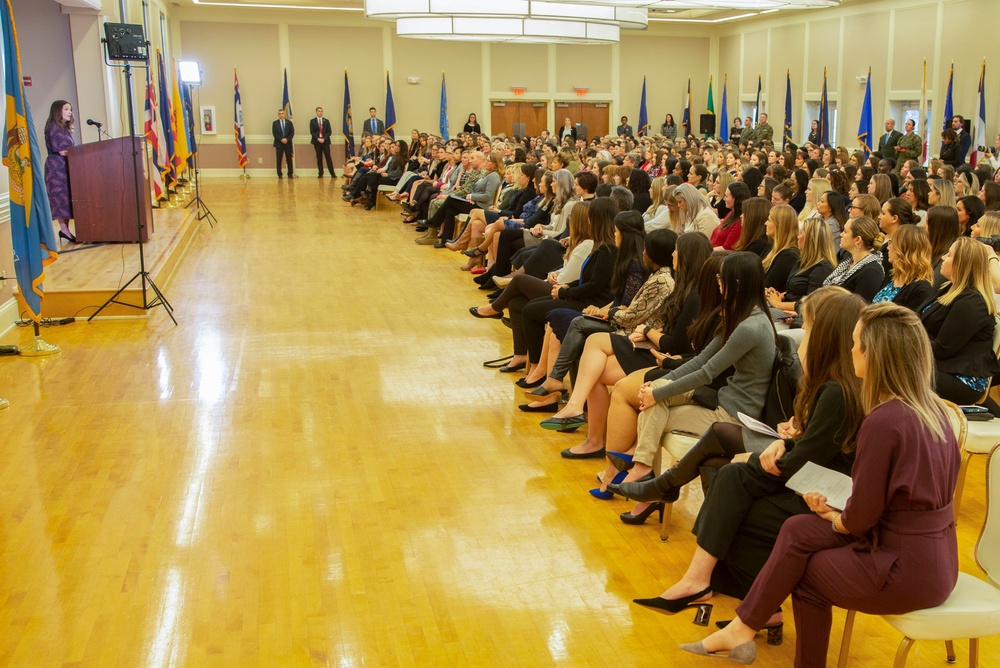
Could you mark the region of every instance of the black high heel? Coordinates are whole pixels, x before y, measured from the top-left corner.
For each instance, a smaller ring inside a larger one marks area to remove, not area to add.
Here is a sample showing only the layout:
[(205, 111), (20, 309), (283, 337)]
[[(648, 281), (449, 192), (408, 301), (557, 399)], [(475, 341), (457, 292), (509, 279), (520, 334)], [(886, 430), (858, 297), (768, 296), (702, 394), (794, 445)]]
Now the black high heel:
[[(767, 644), (773, 646), (780, 646), (783, 642), (783, 622), (779, 622), (774, 624), (766, 625), (758, 632), (762, 633), (766, 633)], [(732, 620), (716, 621), (716, 626), (720, 629), (726, 628)]]
[(630, 512), (621, 513), (620, 518), (623, 523), (631, 525), (642, 525), (651, 514), (655, 511), (659, 511), (659, 519), (662, 524), (665, 507), (664, 502), (660, 501), (651, 504), (639, 514), (633, 514)]
[(679, 499), (681, 487), (669, 487), (665, 490), (657, 486), (651, 472), (639, 480), (623, 483), (613, 491), (630, 500), (641, 502), (657, 502), (674, 503)]
[(696, 600), (701, 598), (712, 592), (711, 586), (705, 589), (692, 595), (676, 599), (665, 599), (661, 597), (648, 598), (644, 599), (633, 599), (633, 602), (658, 611), (670, 614), (675, 614), (687, 608), (696, 605)]
[(59, 232), (59, 237), (68, 241), (72, 243), (78, 242), (75, 236), (69, 235), (61, 230)]
[[(544, 377), (536, 381), (528, 382), (525, 377), (518, 380), (515, 384), (519, 387), (526, 389), (530, 389), (538, 387), (544, 383), (545, 379)], [(528, 392), (528, 394), (535, 394), (532, 392)]]

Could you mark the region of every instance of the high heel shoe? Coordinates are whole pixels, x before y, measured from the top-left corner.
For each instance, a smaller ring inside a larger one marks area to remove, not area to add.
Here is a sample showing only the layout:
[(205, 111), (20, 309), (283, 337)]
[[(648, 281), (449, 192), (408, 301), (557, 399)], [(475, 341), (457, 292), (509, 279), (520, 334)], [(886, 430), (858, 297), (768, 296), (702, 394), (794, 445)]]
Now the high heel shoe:
[(679, 498), (681, 488), (670, 485), (665, 475), (661, 475), (657, 478), (646, 478), (642, 480), (622, 483), (620, 491), (614, 490), (629, 499), (640, 502), (664, 501), (670, 503), (676, 502)]
[[(519, 387), (525, 389), (529, 389), (536, 388), (543, 384), (545, 380), (544, 377), (536, 381), (528, 382), (526, 377), (518, 380), (515, 384)], [(529, 392), (526, 394), (537, 394), (534, 392)], [(537, 396), (545, 396), (544, 394)]]
[(75, 244), (77, 240), (75, 236), (67, 234), (61, 230), (59, 232), (59, 237), (68, 241)]
[(680, 645), (681, 650), (697, 655), (718, 658), (724, 658), (736, 663), (744, 665), (750, 665), (755, 661), (756, 655), (756, 646), (754, 641), (749, 641), (733, 648), (726, 653), (712, 652), (708, 652), (705, 648), (703, 642), (684, 644)]
[(634, 514), (630, 512), (621, 513), (619, 517), (623, 523), (631, 525), (642, 525), (653, 512), (658, 512), (660, 521), (662, 524), (665, 505), (662, 501), (651, 504), (638, 514)]
[[(765, 625), (758, 633), (766, 633), (766, 641), (768, 645), (775, 646), (780, 646), (783, 642), (783, 622), (778, 622), (774, 624)], [(716, 628), (723, 629), (730, 624), (732, 620), (724, 620), (716, 622)]]
[(676, 599), (667, 599), (659, 597), (640, 599), (633, 599), (633, 602), (658, 611), (671, 614), (675, 614), (687, 608), (696, 605), (697, 600), (707, 595), (712, 593), (711, 586), (694, 594)]
[[(589, 490), (589, 494), (598, 499), (603, 500), (609, 500), (614, 497), (614, 492), (609, 489), (605, 491), (601, 491), (600, 487)], [(616, 483), (621, 482), (627, 474), (626, 472), (620, 472), (615, 475), (612, 482)]]
[(541, 382), (536, 383), (525, 387), (530, 387), (537, 388), (525, 393), (530, 395), (544, 398), (551, 395), (563, 392), (562, 388), (551, 390), (541, 387), (545, 379), (543, 378)]
[(620, 452), (608, 452), (608, 458), (614, 467), (620, 471), (630, 471), (634, 464), (633, 455)]
[(486, 254), (487, 250), (480, 249), (478, 246), (473, 248), (463, 251), (464, 254), (469, 257), (478, 257)]

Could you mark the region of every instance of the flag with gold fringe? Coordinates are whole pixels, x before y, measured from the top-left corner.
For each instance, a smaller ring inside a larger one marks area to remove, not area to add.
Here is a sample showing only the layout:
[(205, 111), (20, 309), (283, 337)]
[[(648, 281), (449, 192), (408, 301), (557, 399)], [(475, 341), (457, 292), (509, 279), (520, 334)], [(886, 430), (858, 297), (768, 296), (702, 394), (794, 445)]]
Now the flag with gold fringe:
[(24, 90), (18, 44), (10, 0), (3, 0), (0, 10), (0, 31), (2, 31), (5, 75), (6, 126), (3, 163), (8, 169), (10, 222), (16, 273), (19, 289), (31, 319), (37, 323), (41, 320), (44, 274), (44, 268), (56, 260), (58, 254), (49, 201), (44, 182), (35, 176), (41, 176), (41, 153), (38, 145), (33, 121)]

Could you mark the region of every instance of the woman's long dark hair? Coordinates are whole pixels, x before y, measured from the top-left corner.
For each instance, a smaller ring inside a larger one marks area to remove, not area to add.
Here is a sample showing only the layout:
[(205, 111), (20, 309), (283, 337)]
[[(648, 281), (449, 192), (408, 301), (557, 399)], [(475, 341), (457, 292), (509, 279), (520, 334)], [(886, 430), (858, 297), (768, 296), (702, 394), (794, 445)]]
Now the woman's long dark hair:
[(671, 331), (675, 322), (687, 298), (693, 289), (697, 289), (702, 267), (707, 259), (712, 255), (713, 249), (707, 237), (699, 232), (690, 232), (679, 235), (676, 243), (677, 261), (674, 271), (675, 286), (671, 293), (664, 302), (662, 313), (664, 323), (663, 331)]
[(638, 212), (630, 210), (618, 213), (615, 217), (614, 224), (621, 235), (621, 243), (618, 248), (612, 272), (611, 289), (616, 296), (620, 297), (624, 294), (630, 269), (636, 264), (641, 268), (643, 282), (649, 274), (648, 269), (643, 261), (643, 255), (645, 248), (645, 230), (642, 216)]
[(725, 343), (740, 323), (748, 317), (756, 306), (765, 313), (769, 313), (769, 306), (764, 293), (764, 273), (760, 257), (751, 252), (741, 251), (733, 254), (726, 258), (719, 274), (722, 282), (723, 316), (717, 334), (721, 334)]
[(651, 182), (648, 173), (638, 168), (633, 168), (628, 180), (628, 189), (635, 195), (643, 193), (648, 194), (651, 186)]
[(733, 196), (734, 200), (734, 204), (732, 209), (721, 224), (722, 229), (727, 229), (742, 217), (742, 208), (745, 201), (750, 198), (750, 191), (745, 183), (739, 181), (735, 181), (728, 186), (729, 191)]
[(62, 111), (64, 106), (71, 103), (65, 100), (55, 100), (50, 107), (50, 113), (45, 125), (47, 128), (50, 124), (54, 124), (66, 130), (72, 130), (73, 126), (73, 121), (66, 123), (62, 117)]
[(715, 251), (704, 263), (698, 279), (699, 309), (697, 315), (687, 331), (687, 337), (694, 351), (701, 351), (714, 335), (717, 328), (722, 310), (722, 295), (719, 289), (717, 277), (721, 269), (724, 260), (733, 251)]
[[(825, 383), (832, 380), (840, 386), (844, 401), (844, 420), (837, 430), (836, 439), (842, 441), (842, 452), (852, 452), (855, 448), (855, 439), (865, 414), (862, 406), (860, 381), (855, 374), (852, 357), (853, 331), (865, 304), (858, 295), (829, 286), (807, 296), (804, 308), (809, 309), (812, 317), (808, 349), (794, 404), (794, 412), (799, 429), (804, 432), (810, 418), (810, 412), (820, 387)], [(808, 304), (810, 299), (817, 300), (811, 309)]]
[(841, 233), (848, 219), (848, 213), (844, 197), (838, 191), (832, 190), (824, 193), (827, 204), (831, 211), (831, 215), (837, 222)]

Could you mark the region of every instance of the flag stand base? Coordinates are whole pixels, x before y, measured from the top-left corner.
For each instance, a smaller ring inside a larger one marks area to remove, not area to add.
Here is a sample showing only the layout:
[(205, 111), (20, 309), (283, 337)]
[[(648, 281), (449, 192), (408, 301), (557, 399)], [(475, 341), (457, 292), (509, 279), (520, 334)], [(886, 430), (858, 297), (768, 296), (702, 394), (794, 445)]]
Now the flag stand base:
[(60, 347), (56, 345), (48, 343), (42, 340), (40, 336), (36, 334), (34, 340), (28, 345), (19, 348), (19, 355), (26, 357), (41, 357), (55, 354), (61, 351)]

